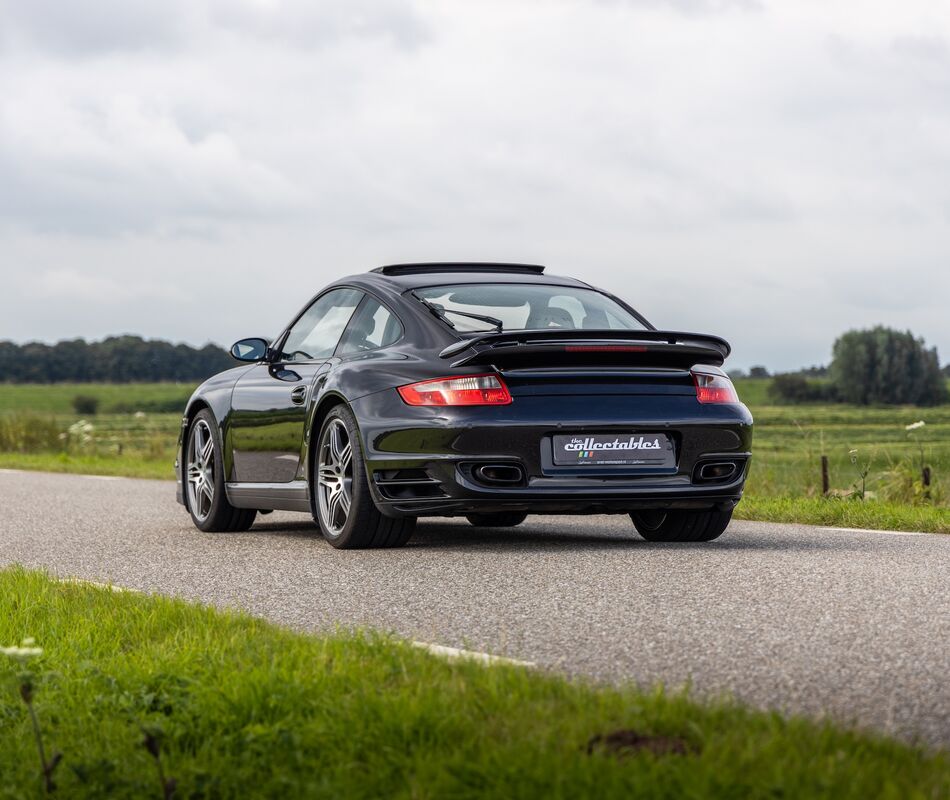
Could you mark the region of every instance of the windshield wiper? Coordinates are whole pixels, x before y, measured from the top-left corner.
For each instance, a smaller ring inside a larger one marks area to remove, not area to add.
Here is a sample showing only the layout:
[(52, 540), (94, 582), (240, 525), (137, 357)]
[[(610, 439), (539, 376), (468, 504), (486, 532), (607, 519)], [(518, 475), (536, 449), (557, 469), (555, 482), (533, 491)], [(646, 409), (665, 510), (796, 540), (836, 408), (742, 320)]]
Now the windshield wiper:
[(447, 309), (440, 305), (435, 304), (413, 292), (413, 296), (418, 300), (436, 316), (456, 331), (457, 329), (456, 325), (445, 315), (452, 314), (484, 322), (493, 326), (499, 334), (503, 331), (504, 325), (502, 321), (494, 317), (449, 309)]

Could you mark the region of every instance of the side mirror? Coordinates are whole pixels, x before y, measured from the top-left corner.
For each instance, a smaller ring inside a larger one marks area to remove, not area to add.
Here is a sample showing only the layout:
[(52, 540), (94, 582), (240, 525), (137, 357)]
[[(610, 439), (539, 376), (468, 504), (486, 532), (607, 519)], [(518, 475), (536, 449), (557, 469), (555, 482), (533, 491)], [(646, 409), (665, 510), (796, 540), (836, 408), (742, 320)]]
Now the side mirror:
[(269, 342), (261, 338), (254, 337), (240, 340), (231, 346), (230, 351), (230, 355), (238, 361), (255, 363), (264, 360), (268, 354), (269, 346)]

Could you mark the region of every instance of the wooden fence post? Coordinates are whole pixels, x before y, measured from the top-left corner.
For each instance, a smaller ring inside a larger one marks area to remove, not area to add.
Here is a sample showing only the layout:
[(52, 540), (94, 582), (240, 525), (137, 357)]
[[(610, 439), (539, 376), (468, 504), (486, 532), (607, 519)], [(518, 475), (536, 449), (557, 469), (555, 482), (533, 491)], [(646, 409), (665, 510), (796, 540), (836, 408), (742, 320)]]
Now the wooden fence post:
[(822, 495), (826, 497), (830, 494), (829, 464), (828, 457), (822, 454), (821, 459), (822, 487)]

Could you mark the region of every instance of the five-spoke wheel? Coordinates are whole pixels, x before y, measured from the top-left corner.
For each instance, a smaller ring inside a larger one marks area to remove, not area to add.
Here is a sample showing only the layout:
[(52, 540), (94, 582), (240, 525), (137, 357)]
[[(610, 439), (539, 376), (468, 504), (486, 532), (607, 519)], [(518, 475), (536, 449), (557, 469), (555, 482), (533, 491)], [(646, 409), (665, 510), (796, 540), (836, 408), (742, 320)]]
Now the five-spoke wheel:
[(210, 410), (204, 408), (192, 420), (183, 450), (184, 458), (183, 470), (185, 479), (187, 507), (196, 526), (203, 531), (237, 531), (246, 530), (252, 525), (257, 513), (254, 509), (236, 508), (230, 504), (225, 491), (223, 466), (218, 442), (217, 421)]
[(213, 435), (207, 421), (200, 419), (195, 422), (192, 432), (187, 470), (187, 479), (189, 506), (196, 518), (201, 521), (206, 520), (212, 512), (215, 490), (215, 452)]
[(336, 418), (329, 421), (323, 430), (319, 448), (317, 478), (319, 497), (318, 505), (323, 525), (334, 536), (339, 536), (347, 523), (352, 503), (352, 447), (346, 427), (341, 419)]
[(332, 409), (322, 421), (313, 466), (316, 519), (326, 540), (336, 548), (368, 548), (401, 546), (407, 542), (415, 525), (415, 517), (396, 518), (383, 515), (376, 506), (372, 498), (362, 454), (358, 426), (352, 413), (346, 406), (340, 405)]

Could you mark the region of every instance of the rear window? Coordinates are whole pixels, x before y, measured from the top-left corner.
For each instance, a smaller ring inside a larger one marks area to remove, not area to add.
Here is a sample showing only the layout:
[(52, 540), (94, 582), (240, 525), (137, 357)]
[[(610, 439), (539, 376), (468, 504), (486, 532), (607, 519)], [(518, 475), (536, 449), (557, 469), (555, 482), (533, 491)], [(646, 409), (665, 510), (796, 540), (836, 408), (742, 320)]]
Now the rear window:
[(548, 285), (518, 284), (461, 284), (415, 289), (414, 294), (440, 311), (448, 322), (461, 332), (468, 332), (492, 330), (496, 327), (491, 322), (464, 316), (470, 314), (497, 319), (505, 330), (571, 329), (600, 330), (644, 330), (644, 324), (614, 300), (596, 290)]

